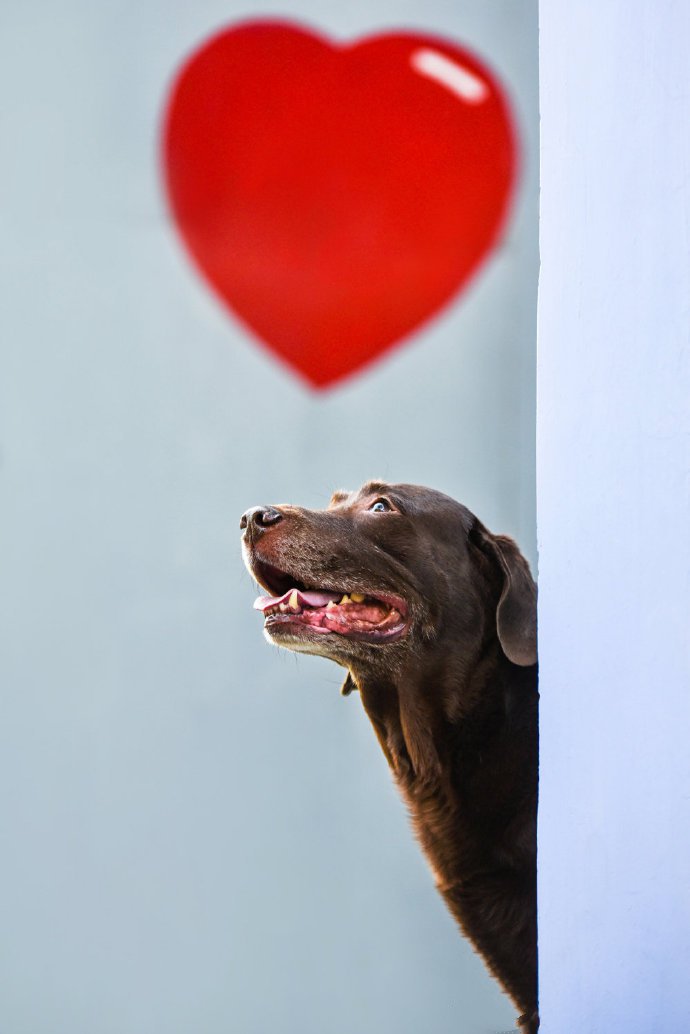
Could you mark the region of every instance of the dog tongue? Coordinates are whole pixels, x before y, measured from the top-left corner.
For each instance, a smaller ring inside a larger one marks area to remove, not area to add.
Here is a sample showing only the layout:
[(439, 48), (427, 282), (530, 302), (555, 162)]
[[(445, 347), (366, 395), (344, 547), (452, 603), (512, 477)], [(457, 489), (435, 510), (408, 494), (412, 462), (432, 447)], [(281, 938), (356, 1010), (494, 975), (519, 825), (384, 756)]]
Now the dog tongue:
[(323, 607), (330, 601), (336, 601), (340, 599), (343, 594), (331, 592), (305, 591), (290, 589), (280, 597), (260, 596), (254, 602), (254, 609), (264, 611), (281, 603), (287, 603), (293, 592), (297, 592), (297, 596), (301, 605), (305, 604), (311, 607)]

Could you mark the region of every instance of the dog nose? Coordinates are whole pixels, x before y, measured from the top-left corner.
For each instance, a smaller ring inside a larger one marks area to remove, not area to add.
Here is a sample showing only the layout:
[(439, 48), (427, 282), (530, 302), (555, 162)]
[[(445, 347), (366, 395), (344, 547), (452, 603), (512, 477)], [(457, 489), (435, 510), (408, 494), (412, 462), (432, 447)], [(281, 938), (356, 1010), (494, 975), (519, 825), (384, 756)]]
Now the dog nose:
[(261, 530), (280, 521), (283, 515), (275, 507), (267, 506), (255, 506), (246, 511), (242, 516), (240, 522), (240, 528), (252, 531)]

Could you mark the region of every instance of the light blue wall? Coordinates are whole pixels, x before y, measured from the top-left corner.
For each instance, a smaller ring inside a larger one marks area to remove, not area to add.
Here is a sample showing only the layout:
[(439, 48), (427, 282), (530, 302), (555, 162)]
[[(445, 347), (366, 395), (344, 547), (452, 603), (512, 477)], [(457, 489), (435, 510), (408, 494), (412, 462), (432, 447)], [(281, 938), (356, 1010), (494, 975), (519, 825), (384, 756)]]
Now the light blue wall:
[(281, 654), (265, 645), (239, 550), (238, 515), (252, 503), (286, 499), (322, 506), (333, 487), (354, 487), (370, 475), (428, 483), (461, 498), (495, 530), (513, 533), (534, 558), (534, 366), (537, 196), (536, 9), (532, 0), (291, 2), (280, 10), (345, 38), (400, 24), (450, 34), (482, 53), (510, 88), (525, 148), (522, 182), (504, 243), (462, 300), (369, 375), (321, 396), (311, 395), (259, 350), (196, 278), (169, 222), (158, 176), (158, 131), (166, 90), (179, 62), (213, 29), (260, 9), (220, 0), (100, 4), (30, 0), (4, 6), (0, 35), (3, 132), (0, 306), (2, 334), (0, 689), (0, 1030), (7, 1034), (415, 1034), (470, 1034), (511, 1028), (515, 1012), (461, 938), (438, 898), (357, 697), (339, 698), (340, 670), (314, 659)]
[(540, 717), (539, 940), (542, 1030), (546, 1034), (643, 1034), (690, 1031), (690, 750), (690, 295), (690, 61), (690, 8), (685, 4), (607, 1), (594, 6), (551, 0), (541, 6), (540, 45), (542, 136), (541, 259), (538, 362), (538, 513), (540, 581)]

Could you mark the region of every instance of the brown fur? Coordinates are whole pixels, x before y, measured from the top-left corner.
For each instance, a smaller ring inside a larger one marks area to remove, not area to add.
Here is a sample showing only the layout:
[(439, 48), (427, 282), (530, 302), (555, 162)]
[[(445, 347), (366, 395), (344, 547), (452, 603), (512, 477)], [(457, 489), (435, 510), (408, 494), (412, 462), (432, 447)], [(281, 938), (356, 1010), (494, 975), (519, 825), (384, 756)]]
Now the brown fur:
[[(536, 819), (537, 797), (537, 740), (536, 589), (527, 564), (512, 539), (491, 534), (467, 508), (438, 492), (417, 486), (369, 482), (356, 493), (335, 493), (327, 511), (312, 511), (292, 506), (256, 508), (244, 516), (246, 560), (256, 577), (266, 585), (267, 564), (308, 586), (346, 592), (378, 590), (397, 594), (409, 604), (408, 634), (393, 642), (360, 642), (338, 635), (274, 635), (274, 640), (291, 649), (325, 655), (348, 669), (343, 691), (357, 690), (412, 817), (413, 827), (433, 871), (438, 889), (463, 931), (523, 1014), (518, 1021), (526, 1034), (537, 1031)], [(383, 499), (390, 510), (372, 513), (375, 500)]]

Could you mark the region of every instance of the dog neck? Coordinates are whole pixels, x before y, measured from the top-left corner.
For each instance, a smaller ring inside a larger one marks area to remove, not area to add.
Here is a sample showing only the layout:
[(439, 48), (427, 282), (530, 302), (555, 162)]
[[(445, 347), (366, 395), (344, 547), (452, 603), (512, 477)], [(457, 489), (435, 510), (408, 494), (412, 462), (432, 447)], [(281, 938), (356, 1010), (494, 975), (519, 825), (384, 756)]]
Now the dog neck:
[[(536, 785), (531, 785), (536, 768), (536, 666), (522, 670), (506, 660), (497, 641), (485, 644), (481, 655), (462, 663), (413, 664), (394, 673), (353, 672), (363, 704), (398, 785), (408, 804), (417, 833), (441, 884), (489, 863), (486, 830), (477, 827), (475, 816), (480, 815), (487, 829), (506, 814), (523, 817), (529, 822), (531, 796), (536, 807)], [(505, 863), (521, 865), (528, 861), (521, 849)], [(524, 846), (528, 856), (534, 848), (528, 837)], [(450, 831), (462, 831), (460, 836), (451, 835)]]
[(477, 735), (486, 733), (486, 726), (500, 721), (503, 699), (500, 676), (503, 669), (503, 658), (498, 641), (483, 644), (476, 657), (434, 656), (433, 663), (417, 657), (391, 671), (355, 669), (350, 674), (360, 693), (363, 705), (394, 775), (401, 784), (440, 785), (447, 781), (456, 761), (454, 748), (462, 738), (462, 728), (470, 722)]

